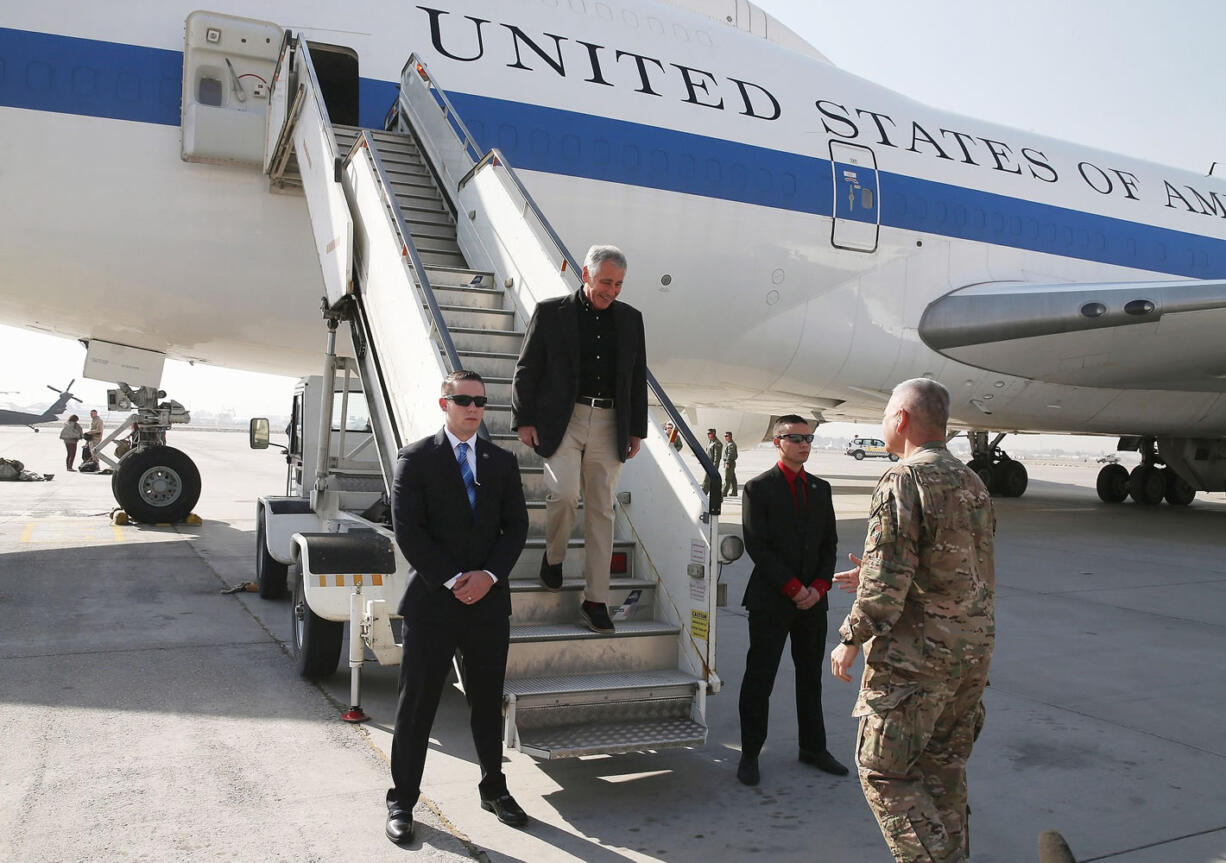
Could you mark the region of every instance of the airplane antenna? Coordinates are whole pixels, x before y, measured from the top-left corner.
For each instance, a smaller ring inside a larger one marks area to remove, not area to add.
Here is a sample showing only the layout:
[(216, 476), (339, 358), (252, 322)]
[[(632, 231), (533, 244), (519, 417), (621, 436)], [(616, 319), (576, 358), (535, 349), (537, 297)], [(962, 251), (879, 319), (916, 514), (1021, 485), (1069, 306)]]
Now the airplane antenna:
[(1211, 165), (1207, 176), (1214, 176), (1216, 167), (1218, 166), (1219, 162), (1215, 161)]

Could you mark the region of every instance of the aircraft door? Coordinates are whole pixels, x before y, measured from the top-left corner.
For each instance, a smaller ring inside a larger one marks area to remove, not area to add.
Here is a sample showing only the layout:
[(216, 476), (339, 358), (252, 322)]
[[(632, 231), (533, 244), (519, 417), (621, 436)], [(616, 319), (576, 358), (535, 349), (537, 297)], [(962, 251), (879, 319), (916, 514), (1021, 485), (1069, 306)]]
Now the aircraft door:
[(873, 252), (877, 249), (880, 218), (878, 175), (873, 151), (865, 146), (839, 141), (830, 141), (829, 146), (833, 178), (834, 197), (832, 227), (832, 244), (838, 248), (867, 252)]

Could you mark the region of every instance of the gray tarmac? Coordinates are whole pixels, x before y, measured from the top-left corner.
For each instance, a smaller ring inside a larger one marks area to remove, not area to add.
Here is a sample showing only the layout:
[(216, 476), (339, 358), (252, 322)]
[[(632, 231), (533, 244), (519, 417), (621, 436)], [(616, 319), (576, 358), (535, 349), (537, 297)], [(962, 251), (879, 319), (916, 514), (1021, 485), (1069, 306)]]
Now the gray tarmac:
[[(734, 779), (739, 743), (736, 698), (748, 638), (739, 599), (750, 569), (746, 560), (724, 569), (732, 604), (719, 613), (718, 670), (726, 688), (709, 699), (709, 743), (692, 750), (542, 763), (508, 751), (505, 765), (512, 792), (534, 820), (524, 831), (505, 827), (477, 806), (477, 768), (462, 694), (449, 687), (439, 708), (412, 848), (398, 849), (382, 836), (397, 669), (366, 666), (363, 703), (372, 721), (353, 727), (337, 719), (348, 699), (347, 669), (317, 686), (297, 678), (288, 655), (290, 602), (219, 591), (254, 577), (254, 498), (284, 488), (284, 463), (276, 452), (251, 452), (244, 435), (175, 429), (171, 441), (196, 457), (205, 481), (197, 526), (111, 526), (110, 478), (66, 472), (55, 433), (2, 428), (0, 454), (56, 476), (50, 483), (0, 483), (0, 836), (0, 861), (365, 860), (622, 861), (890, 861), (855, 779), (831, 778), (797, 762), (791, 659), (779, 669), (761, 785), (747, 789)], [(1226, 863), (1226, 500), (1202, 494), (1189, 509), (1100, 504), (1092, 488), (1098, 465), (1029, 463), (1032, 487), (1020, 500), (998, 500), (998, 643), (987, 701), (988, 720), (970, 764), (973, 859), (979, 863), (1034, 861), (1039, 831), (1060, 829), (1079, 860), (1127, 863)], [(834, 484), (842, 555), (861, 549), (868, 495), (886, 463), (818, 452), (808, 466)], [(855, 727), (850, 715), (855, 687), (826, 677), (824, 703), (831, 751), (850, 765)], [(742, 447), (741, 480), (771, 465), (770, 450)], [(830, 612), (831, 633), (851, 602), (837, 593)], [(724, 529), (739, 529), (739, 507), (730, 500)]]

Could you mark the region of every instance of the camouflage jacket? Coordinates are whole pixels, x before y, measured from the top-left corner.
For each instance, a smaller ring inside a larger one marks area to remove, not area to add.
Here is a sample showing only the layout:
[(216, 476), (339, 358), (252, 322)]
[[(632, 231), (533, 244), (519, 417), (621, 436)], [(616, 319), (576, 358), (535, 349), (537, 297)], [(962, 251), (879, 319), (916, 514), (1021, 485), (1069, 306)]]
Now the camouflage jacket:
[[(889, 690), (899, 683), (966, 673), (971, 666), (987, 666), (994, 643), (994, 546), (995, 518), (990, 495), (978, 476), (948, 452), (944, 444), (929, 444), (886, 470), (873, 493), (856, 600), (839, 630), (843, 641), (865, 646), (865, 675), (860, 697), (864, 701), (866, 690)], [(857, 716), (865, 705), (857, 703)]]

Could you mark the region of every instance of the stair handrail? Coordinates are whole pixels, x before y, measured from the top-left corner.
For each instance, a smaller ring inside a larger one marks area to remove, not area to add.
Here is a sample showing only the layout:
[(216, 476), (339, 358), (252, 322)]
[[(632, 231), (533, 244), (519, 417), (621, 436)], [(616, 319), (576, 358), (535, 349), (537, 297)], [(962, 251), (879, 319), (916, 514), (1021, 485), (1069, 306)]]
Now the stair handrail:
[(473, 162), (477, 163), (482, 157), (482, 151), (478, 145), (444, 91), (431, 75), (425, 62), (415, 52), (411, 54), (401, 70), (401, 81), (411, 66), (415, 66), (415, 71), (427, 84), (438, 101), (445, 117)]
[(399, 206), (391, 195), (391, 184), (375, 142), (368, 130), (362, 130), (344, 158), (344, 164), (348, 165), (360, 149), (365, 149), (380, 179), (379, 192), (385, 206), (392, 216), (395, 229), (402, 245), (402, 255), (408, 258), (416, 274), (419, 287), (424, 297), (435, 330), (439, 336), (447, 359), (448, 371), (453, 372), (463, 368), (456, 348), (444, 319), (432, 286)]

